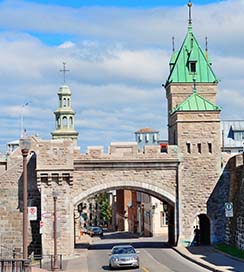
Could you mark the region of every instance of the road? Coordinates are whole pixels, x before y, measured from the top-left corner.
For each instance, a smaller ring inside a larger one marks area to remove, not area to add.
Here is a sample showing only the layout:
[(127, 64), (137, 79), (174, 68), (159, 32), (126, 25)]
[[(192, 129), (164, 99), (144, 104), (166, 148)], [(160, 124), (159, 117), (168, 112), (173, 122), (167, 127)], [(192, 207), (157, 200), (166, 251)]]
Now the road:
[(167, 243), (158, 238), (136, 238), (126, 233), (105, 233), (103, 238), (95, 237), (92, 240), (92, 242), (88, 252), (87, 262), (88, 266), (88, 271), (91, 272), (110, 271), (108, 264), (108, 260), (109, 254), (113, 245), (118, 244), (131, 244), (139, 251), (140, 263), (140, 269), (120, 269), (115, 271), (154, 272), (160, 271), (167, 272), (203, 272), (210, 271), (199, 266), (183, 258), (167, 245)]

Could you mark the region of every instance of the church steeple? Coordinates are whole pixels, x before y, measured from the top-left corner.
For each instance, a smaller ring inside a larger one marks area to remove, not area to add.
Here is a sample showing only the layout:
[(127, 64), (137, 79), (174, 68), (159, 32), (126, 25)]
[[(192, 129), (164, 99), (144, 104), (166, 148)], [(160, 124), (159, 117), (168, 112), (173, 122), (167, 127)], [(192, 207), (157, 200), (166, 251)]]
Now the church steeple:
[(165, 85), (172, 83), (193, 83), (193, 76), (197, 82), (202, 83), (217, 83), (218, 81), (212, 69), (208, 59), (204, 53), (199, 45), (197, 40), (193, 33), (192, 28), (192, 3), (193, 2), (189, 1), (188, 6), (189, 10), (188, 29), (185, 39), (179, 51), (173, 53), (170, 63), (170, 73)]
[(70, 89), (67, 84), (66, 86), (65, 79), (65, 73), (70, 70), (66, 70), (65, 65), (65, 63), (63, 63), (63, 70), (59, 70), (64, 73), (64, 83), (59, 89), (58, 94), (57, 92), (59, 99), (59, 106), (55, 112), (54, 111), (56, 124), (55, 125), (56, 129), (51, 134), (53, 139), (72, 139), (75, 145), (77, 144), (78, 135), (79, 133), (75, 131), (74, 123), (75, 119), (75, 113), (72, 108), (71, 105), (71, 96), (72, 94)]

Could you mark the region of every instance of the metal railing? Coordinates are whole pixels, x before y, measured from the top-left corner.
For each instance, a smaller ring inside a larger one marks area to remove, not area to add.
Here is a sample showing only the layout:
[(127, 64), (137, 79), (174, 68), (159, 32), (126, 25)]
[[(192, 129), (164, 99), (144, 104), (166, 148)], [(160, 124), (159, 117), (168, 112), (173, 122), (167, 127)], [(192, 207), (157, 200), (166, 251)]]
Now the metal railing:
[[(36, 261), (38, 261), (38, 267), (43, 268), (44, 268), (51, 271), (53, 270), (54, 262), (54, 255), (35, 255), (33, 259), (34, 263)], [(61, 254), (59, 255), (58, 256), (58, 264), (59, 270), (62, 270), (63, 268), (63, 259)]]
[(0, 270), (2, 272), (30, 272), (30, 260), (22, 259), (1, 259), (0, 262), (1, 263)]

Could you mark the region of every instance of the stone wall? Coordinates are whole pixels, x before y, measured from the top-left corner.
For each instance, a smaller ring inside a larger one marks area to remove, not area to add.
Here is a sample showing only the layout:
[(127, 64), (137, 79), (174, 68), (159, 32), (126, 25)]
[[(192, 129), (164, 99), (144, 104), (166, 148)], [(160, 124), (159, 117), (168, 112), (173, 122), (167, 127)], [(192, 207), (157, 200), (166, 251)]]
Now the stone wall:
[[(22, 157), (19, 152), (10, 155), (7, 161), (7, 170), (1, 173), (0, 183), (1, 181), (0, 190), (0, 227), (1, 257), (11, 257), (15, 248), (20, 248), (22, 251), (22, 233), (23, 211), (22, 185), (23, 181), (22, 174)], [(27, 167), (28, 171), (28, 206), (37, 206), (40, 212), (40, 195), (36, 185), (35, 166), (35, 156), (33, 155), (29, 158)], [(29, 232), (28, 242), (29, 246), (28, 248), (29, 254), (33, 253), (37, 254), (41, 254), (41, 244), (39, 232), (39, 226), (38, 221), (34, 221), (28, 224), (28, 234)]]
[(230, 188), (228, 196), (228, 202), (233, 202), (233, 217), (226, 219), (226, 226), (225, 241), (229, 244), (237, 247), (244, 250), (244, 155), (242, 154), (231, 158), (226, 167), (229, 171), (230, 175), (229, 184), (230, 184)]

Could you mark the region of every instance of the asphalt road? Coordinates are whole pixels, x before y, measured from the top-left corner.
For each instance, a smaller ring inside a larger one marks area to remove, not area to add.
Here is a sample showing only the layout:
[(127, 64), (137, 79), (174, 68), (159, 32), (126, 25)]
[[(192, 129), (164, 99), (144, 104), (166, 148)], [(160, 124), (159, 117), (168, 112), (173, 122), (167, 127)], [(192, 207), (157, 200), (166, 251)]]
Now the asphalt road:
[(162, 236), (160, 240), (160, 238), (134, 238), (129, 235), (131, 234), (121, 233), (105, 233), (103, 238), (95, 237), (92, 239), (92, 243), (89, 249), (87, 258), (88, 270), (89, 272), (110, 271), (108, 263), (109, 254), (113, 245), (118, 244), (131, 244), (139, 251), (140, 265), (140, 269), (120, 269), (115, 271), (154, 272), (162, 271), (165, 272), (205, 272), (209, 270), (203, 268), (185, 259), (169, 247), (168, 247), (167, 243), (162, 241)]

